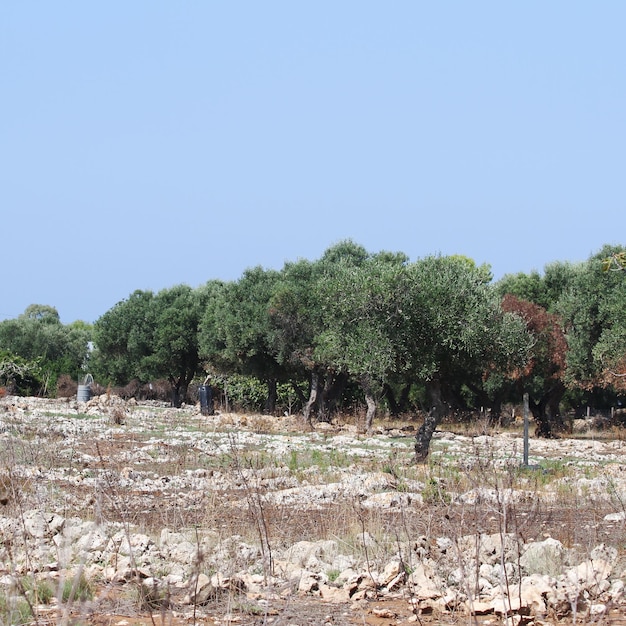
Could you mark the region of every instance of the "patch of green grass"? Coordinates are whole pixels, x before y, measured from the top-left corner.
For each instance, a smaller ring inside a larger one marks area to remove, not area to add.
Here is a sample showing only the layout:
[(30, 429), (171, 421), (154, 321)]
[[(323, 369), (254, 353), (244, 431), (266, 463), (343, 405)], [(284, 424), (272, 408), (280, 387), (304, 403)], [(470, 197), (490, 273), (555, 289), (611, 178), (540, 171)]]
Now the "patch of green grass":
[(353, 458), (345, 451), (338, 451), (333, 449), (327, 450), (315, 448), (310, 450), (298, 451), (292, 450), (287, 461), (287, 465), (291, 471), (301, 470), (316, 467), (320, 473), (326, 473), (334, 468), (339, 468), (348, 467), (353, 464)]
[(402, 493), (407, 493), (409, 490), (408, 484), (406, 483), (404, 479), (400, 479), (397, 484), (396, 487), (396, 491)]
[(289, 470), (293, 472), (298, 470), (299, 469), (298, 458), (298, 454), (296, 450), (291, 450), (288, 465)]
[(321, 470), (323, 466), (327, 465), (327, 461), (324, 459), (324, 455), (321, 449), (313, 449), (310, 454), (310, 465), (317, 465)]
[(425, 504), (430, 504), (434, 505), (443, 504), (449, 504), (451, 501), (451, 496), (446, 489), (442, 482), (436, 478), (430, 476), (427, 480), (421, 494)]
[(83, 602), (88, 601), (93, 599), (93, 589), (90, 582), (88, 581), (83, 572), (81, 572), (78, 578), (66, 579), (63, 586), (62, 595), (62, 601), (65, 603), (74, 601)]
[(80, 413), (73, 416), (72, 415), (72, 419), (83, 420), (93, 420), (102, 419), (102, 415), (91, 415)]
[(540, 463), (540, 468), (544, 473), (549, 474), (555, 477), (563, 477), (571, 474), (572, 469), (571, 462), (567, 459), (543, 459)]
[(233, 611), (235, 611), (245, 615), (258, 616), (262, 616), (267, 615), (267, 607), (266, 607), (250, 602), (243, 601), (233, 602)]
[(30, 623), (33, 617), (30, 606), (25, 599), (12, 599), (1, 593), (0, 598), (0, 624), (5, 624), (15, 626), (19, 626)]
[(326, 574), (330, 583), (332, 583), (336, 581), (340, 574), (340, 570), (336, 569), (331, 569), (326, 572)]
[(333, 467), (349, 467), (353, 463), (353, 459), (349, 456), (347, 452), (343, 451), (331, 450), (329, 454), (329, 464)]
[(33, 578), (27, 577), (22, 580), (21, 584), (24, 592), (28, 597), (32, 604), (49, 604), (54, 596), (54, 591), (50, 583), (44, 580), (40, 581), (34, 580)]

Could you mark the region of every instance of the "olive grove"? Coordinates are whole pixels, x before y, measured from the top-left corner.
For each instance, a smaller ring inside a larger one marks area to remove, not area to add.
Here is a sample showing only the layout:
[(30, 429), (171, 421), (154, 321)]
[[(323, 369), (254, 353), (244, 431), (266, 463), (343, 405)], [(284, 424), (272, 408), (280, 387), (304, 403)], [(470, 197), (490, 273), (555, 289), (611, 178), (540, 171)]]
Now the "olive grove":
[[(251, 267), (236, 281), (211, 280), (195, 289), (182, 284), (155, 292), (138, 290), (103, 314), (92, 327), (83, 323), (62, 326), (54, 308), (35, 304), (17, 319), (0, 322), (0, 352), (5, 386), (10, 375), (23, 382), (13, 385), (18, 392), (51, 393), (53, 387), (44, 385), (44, 370), (50, 383), (62, 373), (77, 378), (87, 365), (101, 385), (123, 385), (134, 379), (144, 384), (159, 379), (167, 381), (174, 407), (193, 397), (193, 386), (212, 376), (215, 385), (243, 388), (241, 381), (255, 381), (263, 399), (257, 408), (271, 415), (279, 409), (279, 396), (289, 394), (289, 410), (298, 410), (311, 427), (341, 411), (361, 411), (363, 430), (370, 430), (381, 411), (392, 415), (418, 413), (425, 416), (417, 434), (414, 454), (419, 461), (426, 459), (433, 432), (449, 412), (487, 410), (493, 423), (499, 421), (503, 404), (518, 401), (527, 392), (539, 436), (553, 436), (567, 426), (563, 412), (591, 403), (613, 404), (626, 387), (626, 278), (623, 247), (607, 246), (583, 263), (552, 262), (541, 272), (509, 274), (494, 282), (488, 265), (479, 266), (467, 257), (432, 255), (412, 261), (402, 252), (370, 252), (348, 239), (329, 248), (319, 259), (288, 262), (279, 270)], [(86, 346), (91, 340), (96, 345), (92, 355)]]

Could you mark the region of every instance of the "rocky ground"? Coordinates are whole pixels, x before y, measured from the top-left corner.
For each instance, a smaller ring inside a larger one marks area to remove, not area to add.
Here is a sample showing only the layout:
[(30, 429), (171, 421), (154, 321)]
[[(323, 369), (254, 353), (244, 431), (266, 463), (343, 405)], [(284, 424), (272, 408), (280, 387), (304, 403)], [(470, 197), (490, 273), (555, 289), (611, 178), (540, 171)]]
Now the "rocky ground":
[(484, 434), (479, 426), (436, 432), (428, 465), (411, 464), (413, 439), (418, 423), (386, 423), (370, 436), (361, 435), (352, 424), (321, 425), (310, 433), (297, 418), (233, 415), (201, 416), (196, 406), (175, 410), (156, 403), (139, 405), (104, 395), (87, 402), (8, 397), (0, 399), (0, 623), (175, 624), (353, 624), (388, 625), (416, 623), (549, 624), (554, 622), (624, 624), (626, 567), (626, 444), (619, 433), (592, 432), (581, 421), (577, 437), (552, 441), (531, 440), (529, 467), (522, 465), (523, 442), (518, 431)]

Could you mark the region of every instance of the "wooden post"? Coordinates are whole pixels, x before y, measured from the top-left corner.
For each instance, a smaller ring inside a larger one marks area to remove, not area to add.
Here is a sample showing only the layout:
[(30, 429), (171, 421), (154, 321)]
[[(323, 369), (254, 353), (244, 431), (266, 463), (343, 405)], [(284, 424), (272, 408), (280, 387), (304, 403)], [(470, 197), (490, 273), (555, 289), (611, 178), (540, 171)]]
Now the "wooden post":
[(523, 397), (523, 408), (524, 430), (524, 438), (523, 463), (525, 467), (528, 467), (529, 461), (529, 396), (526, 392)]

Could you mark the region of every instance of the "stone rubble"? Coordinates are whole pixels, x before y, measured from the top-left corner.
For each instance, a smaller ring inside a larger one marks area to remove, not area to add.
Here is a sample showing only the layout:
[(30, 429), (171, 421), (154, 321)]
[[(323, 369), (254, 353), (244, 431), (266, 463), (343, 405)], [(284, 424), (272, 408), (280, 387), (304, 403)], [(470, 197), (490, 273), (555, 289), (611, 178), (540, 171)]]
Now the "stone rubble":
[[(0, 516), (0, 585), (9, 591), (20, 577), (31, 573), (42, 579), (74, 576), (81, 569), (89, 579), (119, 585), (140, 584), (148, 590), (174, 595), (182, 606), (204, 606), (227, 594), (258, 600), (300, 594), (335, 603), (351, 603), (382, 598), (405, 598), (417, 612), (467, 611), (479, 615), (565, 616), (584, 611), (598, 620), (612, 607), (625, 604), (626, 567), (613, 546), (596, 545), (583, 554), (550, 537), (524, 543), (514, 533), (487, 534), (452, 537), (416, 537), (410, 542), (398, 542), (397, 554), (383, 562), (365, 563), (335, 540), (300, 541), (288, 547), (274, 548), (270, 558), (264, 549), (236, 535), (224, 536), (209, 528), (163, 528), (158, 536), (149, 536), (130, 524), (68, 516), (61, 510), (44, 506), (21, 511), (18, 516)], [(268, 435), (242, 430), (221, 432), (216, 425), (199, 434), (173, 428), (166, 444), (156, 436), (142, 448), (128, 451), (121, 470), (94, 471), (99, 459), (84, 454), (74, 460), (73, 470), (14, 467), (15, 477), (37, 481), (45, 495), (45, 480), (59, 480), (95, 488), (104, 481), (148, 493), (168, 488), (174, 493), (219, 491), (225, 484), (225, 475), (219, 471), (199, 469), (182, 471), (178, 476), (149, 475), (132, 467), (139, 459), (161, 460), (176, 445), (227, 452), (252, 440), (277, 454), (300, 449), (305, 439), (294, 435)], [(263, 480), (265, 502), (288, 507), (325, 505), (341, 498), (355, 498), (364, 509), (423, 506), (423, 485), (418, 483), (396, 492), (397, 479), (390, 473), (357, 473), (353, 467), (335, 469), (337, 481), (318, 485), (312, 473), (309, 484), (299, 482), (278, 467), (264, 477), (241, 470), (240, 485), (250, 480)], [(4, 417), (0, 414), (0, 437), (13, 437), (12, 432), (28, 430), (34, 419), (44, 423), (49, 435), (59, 436), (58, 454), (71, 454), (71, 441), (89, 432), (105, 441), (117, 432), (110, 415), (129, 417), (127, 404), (104, 396), (81, 407), (69, 401), (57, 415), (24, 399), (12, 399)], [(538, 496), (532, 493), (495, 491), (478, 487), (462, 494), (452, 494), (453, 503), (512, 502)], [(584, 442), (584, 458), (616, 459), (623, 455), (621, 442)], [(388, 454), (394, 443), (372, 438), (358, 440), (360, 454)], [(333, 438), (332, 450), (356, 452), (355, 437), (344, 435)], [(606, 480), (597, 478), (575, 486), (589, 493), (601, 493)], [(446, 454), (462, 449), (463, 437), (436, 434), (447, 441)], [(520, 441), (504, 438), (503, 458), (510, 456)], [(317, 434), (307, 436), (308, 445), (327, 446), (324, 436)], [(579, 450), (574, 445), (563, 441), (561, 454), (575, 457)], [(605, 522), (623, 523), (623, 510), (606, 516)], [(250, 506), (245, 497), (232, 501), (233, 508)], [(364, 532), (360, 538), (364, 545), (374, 545), (375, 539)], [(88, 421), (62, 417), (72, 414), (96, 416)], [(624, 484), (612, 485), (619, 499), (624, 492)], [(538, 454), (545, 442), (533, 441), (533, 448)], [(489, 446), (494, 443), (487, 438), (472, 443)]]
[(181, 603), (205, 605), (225, 593), (260, 598), (273, 594), (283, 595), (294, 593), (317, 596), (329, 602), (348, 602), (385, 597), (408, 597), (419, 610), (443, 612), (461, 607), (476, 614), (516, 614), (538, 616), (570, 614), (574, 607), (600, 616), (608, 606), (624, 604), (624, 573), (615, 549), (604, 545), (594, 547), (587, 558), (576, 562), (574, 553), (552, 538), (520, 545), (513, 535), (488, 535), (460, 537), (455, 541), (442, 537), (433, 541), (423, 536), (413, 546), (399, 545), (400, 553), (377, 569), (367, 569), (351, 555), (342, 553), (338, 541), (301, 541), (274, 555), (272, 570), (267, 566), (259, 549), (234, 535), (221, 540), (213, 534), (194, 531), (174, 532), (165, 527), (156, 539), (117, 524), (101, 524), (39, 511), (25, 511), (18, 525), (12, 518), (0, 517), (0, 585), (10, 587), (17, 577), (33, 572), (43, 579), (62, 570), (68, 578), (82, 567), (90, 579), (126, 584), (139, 579), (150, 588), (180, 590)]

